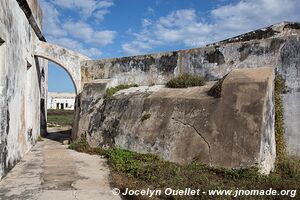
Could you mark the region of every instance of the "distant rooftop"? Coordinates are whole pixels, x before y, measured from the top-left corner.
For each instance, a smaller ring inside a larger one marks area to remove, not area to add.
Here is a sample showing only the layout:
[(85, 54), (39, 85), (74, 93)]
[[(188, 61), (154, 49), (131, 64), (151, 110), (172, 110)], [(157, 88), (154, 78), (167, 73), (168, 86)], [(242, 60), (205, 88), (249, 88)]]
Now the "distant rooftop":
[(74, 97), (75, 99), (76, 95), (75, 93), (71, 93), (57, 92), (48, 92), (48, 96), (51, 97), (61, 97), (59, 98), (68, 97)]

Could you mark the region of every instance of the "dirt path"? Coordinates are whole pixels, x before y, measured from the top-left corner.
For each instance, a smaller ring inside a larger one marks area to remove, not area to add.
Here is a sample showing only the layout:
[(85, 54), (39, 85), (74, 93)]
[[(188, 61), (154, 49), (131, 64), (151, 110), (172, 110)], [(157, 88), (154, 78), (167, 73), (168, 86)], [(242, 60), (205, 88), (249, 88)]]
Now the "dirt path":
[(44, 139), (44, 141), (38, 143), (9, 173), (0, 183), (0, 200), (23, 200), (27, 199), (44, 200), (103, 200), (108, 200), (120, 199), (119, 197), (112, 194), (109, 182), (109, 170), (103, 158), (82, 153), (67, 149), (67, 145), (63, 145), (59, 142), (53, 140), (54, 139), (59, 140), (60, 138), (59, 133), (51, 133), (52, 139)]

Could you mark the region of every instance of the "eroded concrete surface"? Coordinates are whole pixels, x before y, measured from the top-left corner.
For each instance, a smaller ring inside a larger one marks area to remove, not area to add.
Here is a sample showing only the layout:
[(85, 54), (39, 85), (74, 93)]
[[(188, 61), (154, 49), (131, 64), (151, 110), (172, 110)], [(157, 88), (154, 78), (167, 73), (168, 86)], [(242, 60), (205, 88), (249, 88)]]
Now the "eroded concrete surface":
[[(109, 170), (105, 160), (99, 156), (86, 154), (67, 149), (67, 145), (62, 145), (60, 142), (48, 139), (44, 139), (44, 141), (38, 143), (8, 174), (0, 183), (0, 199), (7, 200), (29, 199), (38, 200), (47, 200), (51, 199), (60, 200), (94, 200), (120, 199), (120, 198), (112, 194), (109, 182)], [(56, 140), (60, 137), (57, 133), (51, 138)]]
[(274, 68), (267, 67), (236, 69), (227, 75), (222, 84), (221, 98), (216, 98), (206, 95), (215, 82), (208, 82), (205, 86), (185, 88), (167, 88), (163, 85), (133, 87), (128, 89), (119, 91), (110, 98), (103, 98), (105, 91), (105, 83), (101, 82), (86, 84), (81, 95), (81, 108), (79, 126), (80, 135), (86, 134), (89, 144), (94, 147), (116, 147), (142, 153), (154, 153), (163, 159), (182, 164), (198, 161), (213, 166), (231, 168), (249, 167), (258, 165), (263, 173), (269, 173), (274, 166), (276, 152), (275, 147), (273, 89)]

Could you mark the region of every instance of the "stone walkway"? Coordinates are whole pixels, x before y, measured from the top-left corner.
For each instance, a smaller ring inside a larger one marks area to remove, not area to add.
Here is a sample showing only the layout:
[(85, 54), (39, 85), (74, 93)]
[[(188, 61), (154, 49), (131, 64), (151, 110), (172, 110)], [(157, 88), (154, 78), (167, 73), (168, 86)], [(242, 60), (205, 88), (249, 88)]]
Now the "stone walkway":
[[(67, 149), (68, 145), (63, 145), (59, 142), (45, 138), (44, 141), (37, 143), (35, 147), (16, 165), (0, 183), (0, 200), (7, 200), (78, 200), (109, 200), (119, 199), (121, 198), (112, 194), (109, 182), (109, 170), (104, 159), (99, 156), (86, 154)], [(53, 133), (54, 135), (59, 133)]]

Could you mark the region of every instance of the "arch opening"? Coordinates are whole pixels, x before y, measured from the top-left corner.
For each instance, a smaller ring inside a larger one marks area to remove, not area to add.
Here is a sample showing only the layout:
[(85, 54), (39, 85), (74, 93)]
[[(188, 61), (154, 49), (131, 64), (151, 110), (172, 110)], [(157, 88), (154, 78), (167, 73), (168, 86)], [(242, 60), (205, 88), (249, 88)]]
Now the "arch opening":
[(59, 62), (55, 60), (42, 56), (35, 56), (38, 57), (48, 60), (51, 63), (55, 64), (58, 68), (59, 67), (64, 70), (65, 73), (68, 74), (68, 78), (70, 78), (74, 87), (75, 93), (77, 95), (79, 91), (78, 84), (79, 83), (76, 83), (75, 79), (77, 78), (75, 77), (74, 76), (72, 72), (71, 73), (69, 69)]
[[(89, 58), (81, 54), (57, 45), (45, 42), (39, 41), (35, 45), (34, 56), (38, 58), (45, 59), (54, 63), (64, 70), (68, 75), (67, 77), (70, 78), (75, 90), (74, 100), (72, 103), (67, 102), (64, 104), (59, 103), (54, 105), (55, 110), (66, 110), (65, 108), (70, 106), (71, 104), (75, 104), (75, 98), (81, 91), (81, 61), (91, 60)], [(58, 119), (59, 122), (65, 122), (66, 120), (60, 117), (68, 116), (72, 113), (67, 113), (63, 114), (59, 114), (61, 116), (52, 116), (53, 118)], [(45, 77), (46, 83), (48, 78), (48, 77), (46, 72)], [(49, 110), (48, 113), (48, 117), (45, 121), (49, 122)], [(74, 110), (70, 118), (73, 120)], [(44, 104), (48, 106), (48, 102)], [(55, 113), (53, 115), (57, 114), (59, 113)], [(65, 109), (58, 109), (63, 108)], [(69, 127), (72, 128), (72, 126)]]
[(62, 142), (70, 139), (74, 118), (75, 108), (76, 86), (72, 77), (68, 71), (64, 67), (60, 65), (55, 62), (50, 61), (48, 65), (48, 73), (44, 71), (44, 75), (48, 82), (48, 90), (46, 107), (47, 111), (47, 115), (46, 119), (47, 123), (47, 138)]

